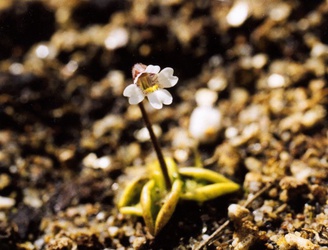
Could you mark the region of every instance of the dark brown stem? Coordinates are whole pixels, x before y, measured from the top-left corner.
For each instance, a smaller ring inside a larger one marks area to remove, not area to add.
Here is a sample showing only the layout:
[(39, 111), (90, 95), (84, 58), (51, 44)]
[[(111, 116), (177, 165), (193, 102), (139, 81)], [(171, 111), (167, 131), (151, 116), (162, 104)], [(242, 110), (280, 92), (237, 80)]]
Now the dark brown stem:
[(170, 190), (172, 185), (171, 182), (168, 172), (168, 170), (160, 147), (157, 139), (152, 128), (152, 126), (149, 119), (143, 104), (140, 101), (139, 105), (142, 115), (143, 118), (150, 135), (151, 140), (156, 153), (164, 179), (166, 187), (166, 188), (168, 191)]

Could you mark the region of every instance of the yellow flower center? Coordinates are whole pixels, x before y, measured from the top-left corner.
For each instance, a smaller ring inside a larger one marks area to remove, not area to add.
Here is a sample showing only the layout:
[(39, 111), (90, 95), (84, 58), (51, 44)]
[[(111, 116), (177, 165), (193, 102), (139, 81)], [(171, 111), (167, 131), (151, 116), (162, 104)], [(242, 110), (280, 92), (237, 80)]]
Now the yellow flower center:
[(144, 94), (148, 94), (153, 92), (159, 89), (158, 80), (157, 75), (155, 74), (148, 73), (144, 73), (140, 75), (136, 84), (140, 87)]

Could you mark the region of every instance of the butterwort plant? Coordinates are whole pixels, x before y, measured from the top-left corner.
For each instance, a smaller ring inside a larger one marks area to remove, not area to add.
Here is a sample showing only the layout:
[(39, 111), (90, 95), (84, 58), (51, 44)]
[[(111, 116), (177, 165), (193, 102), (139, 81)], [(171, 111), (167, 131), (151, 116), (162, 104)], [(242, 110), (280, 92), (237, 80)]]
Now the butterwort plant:
[(132, 71), (133, 83), (127, 86), (124, 91), (123, 95), (129, 98), (129, 103), (133, 105), (138, 104), (140, 108), (143, 118), (150, 135), (151, 140), (153, 144), (161, 169), (165, 182), (167, 190), (171, 188), (171, 183), (165, 161), (160, 147), (156, 137), (153, 131), (152, 126), (144, 107), (142, 103), (146, 95), (152, 107), (156, 109), (161, 109), (163, 106), (163, 104), (168, 105), (172, 104), (173, 99), (172, 95), (166, 90), (163, 88), (170, 88), (176, 85), (178, 81), (178, 77), (172, 75), (174, 71), (171, 67), (167, 67), (160, 71), (160, 66), (154, 65), (149, 65), (147, 66), (141, 63), (138, 63), (133, 66)]
[(200, 165), (193, 167), (185, 167), (179, 168), (175, 162), (171, 157), (164, 157), (156, 137), (153, 131), (152, 126), (142, 102), (147, 97), (152, 107), (156, 109), (161, 109), (165, 105), (171, 104), (173, 100), (172, 95), (164, 88), (170, 88), (176, 85), (179, 78), (173, 75), (174, 72), (172, 68), (164, 68), (161, 72), (159, 66), (147, 65), (139, 63), (134, 65), (132, 71), (133, 83), (125, 88), (123, 95), (129, 98), (129, 103), (132, 105), (138, 104), (139, 106), (157, 156), (157, 160), (147, 165), (147, 174), (144, 176), (138, 176), (126, 186), (118, 202), (118, 206), (121, 213), (139, 216), (142, 216), (149, 231), (152, 235), (156, 236), (168, 222), (173, 214), (177, 204), (181, 199), (190, 200), (201, 202), (216, 198), (222, 195), (237, 191), (240, 186), (223, 176), (213, 171), (204, 168)]

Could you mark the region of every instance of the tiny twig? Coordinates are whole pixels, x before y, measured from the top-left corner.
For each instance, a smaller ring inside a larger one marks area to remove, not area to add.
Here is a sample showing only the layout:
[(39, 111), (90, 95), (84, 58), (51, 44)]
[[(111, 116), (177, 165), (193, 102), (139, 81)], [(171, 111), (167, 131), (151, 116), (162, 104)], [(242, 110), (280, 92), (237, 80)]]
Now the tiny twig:
[[(228, 219), (214, 232), (205, 240), (193, 249), (195, 250), (199, 250), (206, 246), (206, 245), (210, 245), (212, 244), (214, 240), (224, 228), (228, 226), (230, 222), (230, 220)], [(268, 183), (267, 185), (260, 190), (253, 196), (249, 199), (247, 199), (247, 200), (243, 206), (244, 207), (246, 208), (247, 207), (257, 198), (269, 189), (273, 184), (274, 183)]]
[(171, 182), (168, 172), (167, 166), (160, 147), (158, 141), (152, 128), (152, 126), (142, 102), (140, 102), (139, 105), (142, 115), (143, 118), (150, 135), (151, 140), (157, 156), (160, 166), (164, 179), (167, 191), (168, 190), (170, 190), (172, 185)]
[(199, 250), (206, 246), (206, 245), (210, 245), (217, 236), (223, 229), (229, 225), (230, 221), (228, 220), (227, 220), (214, 232), (205, 240), (194, 249), (195, 250)]
[(255, 195), (248, 199), (246, 201), (243, 206), (244, 207), (248, 207), (251, 203), (265, 192), (270, 188), (272, 187), (273, 183), (267, 183), (265, 187), (264, 187), (256, 193), (255, 194)]
[(215, 163), (217, 161), (217, 157), (216, 156), (212, 156), (214, 157), (209, 158), (205, 160), (204, 160), (203, 164), (204, 166), (208, 166)]

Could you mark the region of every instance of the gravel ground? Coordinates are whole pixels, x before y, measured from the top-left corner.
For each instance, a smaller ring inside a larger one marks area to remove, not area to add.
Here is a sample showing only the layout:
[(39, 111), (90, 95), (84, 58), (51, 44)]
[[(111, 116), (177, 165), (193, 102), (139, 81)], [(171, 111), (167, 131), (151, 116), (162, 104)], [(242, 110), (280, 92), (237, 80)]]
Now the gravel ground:
[[(327, 120), (328, 2), (323, 0), (235, 0), (137, 0), (59, 0), (39, 1), (8, 0), (0, 2), (0, 249), (44, 249), (48, 250), (89, 249), (328, 249), (328, 131)], [(132, 82), (131, 67), (138, 62), (173, 68), (180, 82), (170, 89), (174, 102), (157, 111), (144, 101), (150, 119), (157, 127), (160, 144), (165, 155), (173, 157), (179, 166), (192, 166), (196, 155), (200, 155), (205, 167), (224, 175), (241, 185), (240, 191), (201, 203), (190, 201), (180, 201), (170, 221), (155, 238), (150, 234), (142, 218), (119, 214), (116, 202), (126, 183), (134, 176), (144, 171), (146, 162), (155, 157), (151, 144), (142, 133), (144, 125), (137, 105), (130, 105), (122, 94), (125, 87)], [(209, 134), (198, 122), (190, 119), (195, 108), (204, 104), (214, 94), (212, 108), (218, 111), (221, 117)], [(194, 135), (188, 127), (194, 122), (200, 126), (201, 136)]]

